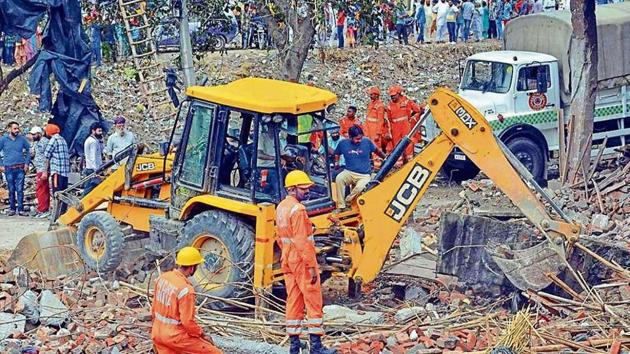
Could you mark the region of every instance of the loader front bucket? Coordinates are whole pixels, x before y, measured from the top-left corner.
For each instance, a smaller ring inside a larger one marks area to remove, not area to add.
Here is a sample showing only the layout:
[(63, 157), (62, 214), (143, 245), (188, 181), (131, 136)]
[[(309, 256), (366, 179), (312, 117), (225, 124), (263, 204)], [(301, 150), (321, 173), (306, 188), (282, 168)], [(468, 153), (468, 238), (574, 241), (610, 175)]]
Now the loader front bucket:
[(547, 274), (557, 274), (566, 268), (564, 249), (552, 248), (548, 240), (529, 248), (520, 250), (512, 250), (507, 254), (494, 248), (486, 247), (486, 250), (503, 273), (515, 287), (521, 290), (540, 290), (546, 287), (552, 283), (552, 279)]
[(80, 256), (76, 249), (75, 242), (75, 229), (66, 227), (55, 230), (44, 232), (33, 233), (22, 238), (11, 255), (7, 262), (10, 269), (18, 267), (24, 267), (30, 271), (39, 270), (46, 278), (54, 278), (62, 275), (74, 273), (83, 269)]

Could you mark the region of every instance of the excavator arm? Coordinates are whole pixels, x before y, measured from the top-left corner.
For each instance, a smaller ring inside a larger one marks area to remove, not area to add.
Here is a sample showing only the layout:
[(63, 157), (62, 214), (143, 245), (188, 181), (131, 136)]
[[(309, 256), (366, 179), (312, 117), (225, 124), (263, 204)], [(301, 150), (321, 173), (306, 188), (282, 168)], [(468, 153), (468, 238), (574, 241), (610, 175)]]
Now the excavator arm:
[(373, 280), (381, 269), (395, 238), (418, 204), (424, 194), (455, 146), (459, 147), (510, 199), (536, 227), (540, 229), (549, 242), (535, 251), (536, 260), (531, 254), (520, 254), (514, 259), (499, 259), (497, 263), (511, 281), (524, 287), (539, 288), (549, 284), (548, 278), (543, 275), (535, 278), (524, 269), (539, 266), (540, 258), (547, 257), (547, 267), (559, 271), (557, 262), (564, 262), (566, 240), (573, 241), (577, 239), (580, 229), (578, 225), (567, 221), (559, 221), (552, 218), (539, 198), (527, 185), (512, 165), (515, 159), (509, 159), (484, 117), (471, 105), (456, 94), (446, 89), (438, 89), (430, 96), (428, 107), (436, 123), (441, 129), (441, 133), (410, 161), (397, 171), (388, 174), (400, 155), (411, 141), (411, 137), (420, 129), (423, 119), (419, 121), (388, 158), (365, 192), (358, 198), (357, 202), (365, 233), (363, 255), (352, 277), (355, 281), (368, 282)]

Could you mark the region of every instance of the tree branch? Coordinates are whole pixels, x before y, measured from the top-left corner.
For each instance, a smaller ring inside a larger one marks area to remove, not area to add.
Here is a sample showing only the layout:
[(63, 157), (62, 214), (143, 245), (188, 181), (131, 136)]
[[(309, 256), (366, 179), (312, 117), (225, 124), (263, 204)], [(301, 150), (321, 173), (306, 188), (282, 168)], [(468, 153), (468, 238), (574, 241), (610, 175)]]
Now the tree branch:
[(37, 60), (41, 51), (38, 51), (33, 57), (28, 60), (25, 64), (18, 68), (14, 69), (7, 74), (6, 77), (2, 77), (0, 74), (0, 97), (9, 86), (11, 82), (20, 76), (31, 68)]

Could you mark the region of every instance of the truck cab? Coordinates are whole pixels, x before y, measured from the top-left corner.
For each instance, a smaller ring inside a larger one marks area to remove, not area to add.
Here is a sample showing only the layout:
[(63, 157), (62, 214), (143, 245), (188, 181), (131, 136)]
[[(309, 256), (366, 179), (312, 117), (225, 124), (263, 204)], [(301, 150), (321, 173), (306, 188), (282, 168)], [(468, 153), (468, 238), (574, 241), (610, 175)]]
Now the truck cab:
[[(570, 10), (541, 13), (519, 17), (510, 21), (504, 32), (504, 50), (474, 54), (466, 59), (459, 87), (459, 94), (474, 105), (487, 119), (497, 135), (530, 171), (540, 183), (545, 183), (548, 157), (559, 155), (561, 139), (571, 120), (571, 105), (576, 87), (585, 84), (579, 80), (582, 69), (571, 65), (572, 50), (580, 50), (578, 45), (573, 43)], [(604, 157), (615, 153), (630, 141), (630, 67), (625, 36), (630, 30), (630, 2), (597, 6), (596, 13), (598, 44), (597, 85), (591, 155), (597, 155), (601, 149)], [(460, 152), (455, 152), (447, 162), (444, 169), (451, 177), (461, 180), (474, 177), (479, 170)], [(428, 137), (436, 136), (431, 123), (426, 126)]]
[[(546, 178), (547, 164), (550, 149), (558, 149), (558, 117), (560, 113), (560, 104), (558, 62), (552, 55), (521, 51), (492, 51), (473, 55), (466, 59), (458, 89), (458, 94), (475, 106), (491, 125), (496, 135), (503, 140), (516, 156), (530, 171), (539, 182)], [(470, 178), (477, 174), (477, 170), (461, 151), (455, 150), (445, 167), (448, 173), (456, 179)]]

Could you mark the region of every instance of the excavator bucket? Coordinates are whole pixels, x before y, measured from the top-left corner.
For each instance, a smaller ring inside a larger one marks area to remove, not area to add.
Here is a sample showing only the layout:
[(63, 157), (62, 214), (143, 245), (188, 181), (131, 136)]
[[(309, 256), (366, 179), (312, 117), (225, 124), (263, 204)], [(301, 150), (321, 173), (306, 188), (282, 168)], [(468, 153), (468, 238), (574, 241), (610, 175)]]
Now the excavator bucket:
[(26, 268), (30, 271), (38, 270), (44, 276), (48, 278), (54, 278), (58, 276), (75, 272), (83, 269), (79, 253), (77, 252), (75, 244), (75, 232), (73, 228), (66, 227), (55, 230), (30, 234), (22, 238), (8, 260), (7, 263), (10, 269), (18, 267), (22, 267)]
[(564, 270), (566, 265), (564, 249), (560, 251), (551, 247), (549, 241), (544, 241), (532, 247), (521, 250), (512, 250), (507, 254), (495, 248), (486, 247), (486, 252), (489, 253), (496, 264), (515, 287), (521, 290), (540, 290), (551, 284), (552, 280), (547, 274), (556, 274)]

